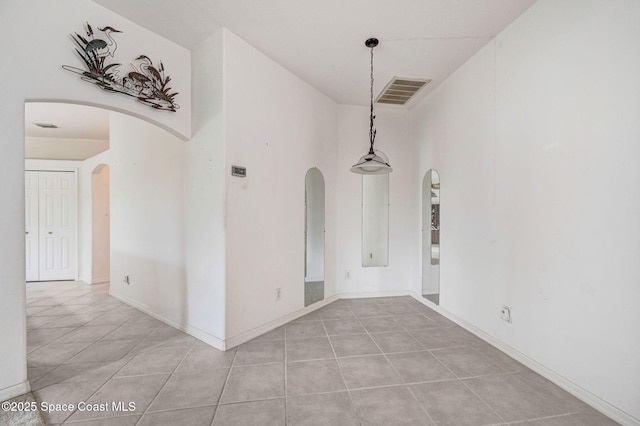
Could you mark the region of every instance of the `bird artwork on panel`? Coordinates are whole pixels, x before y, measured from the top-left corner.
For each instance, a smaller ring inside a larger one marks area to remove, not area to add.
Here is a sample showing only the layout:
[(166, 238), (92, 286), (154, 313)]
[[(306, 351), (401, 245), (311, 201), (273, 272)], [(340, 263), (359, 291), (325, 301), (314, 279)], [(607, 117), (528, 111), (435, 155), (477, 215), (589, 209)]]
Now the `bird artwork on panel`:
[(175, 112), (180, 106), (174, 101), (179, 92), (173, 92), (169, 85), (171, 78), (165, 71), (164, 65), (161, 60), (157, 65), (146, 55), (140, 55), (130, 64), (131, 71), (120, 77), (122, 63), (109, 63), (111, 57), (115, 59), (117, 43), (113, 35), (123, 32), (108, 25), (102, 28), (97, 27), (97, 32), (87, 21), (85, 31), (86, 36), (76, 32), (71, 36), (76, 45), (75, 51), (82, 60), (85, 68), (79, 68), (68, 65), (62, 65), (63, 69), (80, 75), (82, 80), (94, 84), (104, 91), (120, 93), (136, 98), (140, 102), (155, 109)]

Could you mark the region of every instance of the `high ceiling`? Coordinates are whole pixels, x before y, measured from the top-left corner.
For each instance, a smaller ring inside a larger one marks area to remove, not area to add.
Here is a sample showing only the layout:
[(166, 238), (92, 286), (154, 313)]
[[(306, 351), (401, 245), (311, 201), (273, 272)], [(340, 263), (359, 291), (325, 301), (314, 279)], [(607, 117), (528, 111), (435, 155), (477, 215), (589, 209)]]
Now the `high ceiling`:
[[(191, 49), (224, 26), (322, 92), (342, 104), (367, 105), (369, 100), (369, 51), (363, 44), (370, 37), (380, 38), (380, 44), (375, 50), (375, 93), (379, 93), (393, 76), (433, 80), (417, 97), (428, 93), (533, 4), (536, 0), (406, 0), (366, 2), (359, 0), (268, 0), (186, 0), (177, 4), (174, 0), (92, 0), (107, 8), (187, 48)], [(25, 109), (26, 154), (29, 158), (85, 159), (108, 148), (108, 111), (78, 105), (43, 103), (27, 103)], [(59, 129), (42, 129), (35, 126), (35, 121), (57, 124)]]
[(191, 49), (224, 26), (310, 84), (342, 104), (368, 105), (369, 81), (369, 52), (363, 42), (371, 36), (380, 39), (380, 44), (375, 50), (375, 93), (379, 92), (393, 76), (434, 80), (421, 92), (428, 93), (535, 2), (535, 0), (406, 0), (366, 2), (362, 0), (187, 0), (179, 3), (174, 0), (93, 0), (109, 9), (187, 48)]

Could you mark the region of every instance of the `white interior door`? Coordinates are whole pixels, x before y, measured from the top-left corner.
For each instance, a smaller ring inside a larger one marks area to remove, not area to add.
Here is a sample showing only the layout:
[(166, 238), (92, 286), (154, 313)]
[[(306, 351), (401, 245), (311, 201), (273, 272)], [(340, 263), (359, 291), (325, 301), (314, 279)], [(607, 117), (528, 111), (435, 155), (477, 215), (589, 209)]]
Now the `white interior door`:
[(38, 212), (38, 189), (39, 177), (37, 171), (25, 171), (25, 244), (26, 254), (25, 258), (26, 264), (26, 281), (39, 281), (39, 235)]
[(38, 181), (39, 251), (39, 281), (62, 280), (71, 280), (76, 279), (77, 257), (77, 188), (75, 172), (58, 172), (40, 171)]

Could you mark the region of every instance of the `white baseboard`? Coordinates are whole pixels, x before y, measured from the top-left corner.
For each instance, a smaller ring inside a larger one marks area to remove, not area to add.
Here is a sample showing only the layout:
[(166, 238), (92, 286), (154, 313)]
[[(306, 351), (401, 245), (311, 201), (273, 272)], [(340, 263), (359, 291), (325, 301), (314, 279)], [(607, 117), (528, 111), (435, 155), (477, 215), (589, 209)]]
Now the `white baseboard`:
[(94, 278), (91, 280), (91, 284), (99, 284), (106, 283), (110, 282), (110, 277), (106, 276), (107, 277), (100, 277)]
[(0, 390), (0, 403), (5, 401), (24, 394), (30, 391), (30, 384), (28, 380), (23, 382)]
[(147, 306), (140, 303), (125, 296), (110, 292), (109, 294), (116, 299), (141, 311), (148, 315), (184, 332), (222, 351), (226, 350), (225, 341), (217, 337), (188, 324), (182, 324), (152, 310)]
[(257, 328), (225, 340), (217, 337), (188, 324), (181, 324), (173, 320), (155, 312), (147, 306), (140, 303), (125, 296), (110, 292), (110, 295), (118, 300), (139, 310), (173, 327), (185, 332), (219, 350), (224, 351), (237, 346), (289, 322), (316, 310), (324, 306), (337, 300), (336, 296), (329, 297), (319, 302), (284, 316)]
[(493, 336), (435, 304), (414, 292), (410, 292), (413, 298), (446, 317), (463, 328), (485, 341), (558, 386), (577, 398), (581, 400), (613, 420), (626, 426), (634, 426), (640, 425), (640, 420), (620, 409), (614, 406), (533, 359), (519, 351), (497, 339)]
[(411, 292), (407, 290), (399, 290), (397, 291), (370, 292), (346, 293), (340, 293), (337, 295), (339, 299), (367, 298), (387, 297), (391, 297), (404, 296), (411, 295)]
[(296, 311), (290, 314), (286, 315), (264, 325), (233, 337), (226, 340), (226, 349), (229, 349), (252, 340), (252, 339), (305, 315), (321, 308), (337, 300), (337, 296), (334, 295), (327, 298), (312, 305)]
[[(640, 420), (607, 402), (557, 373), (477, 327), (435, 304), (414, 292), (406, 291), (367, 292), (357, 293), (342, 293), (327, 298), (322, 301), (279, 318), (264, 325), (225, 340), (212, 335), (188, 324), (180, 324), (153, 311), (148, 307), (121, 295), (109, 293), (115, 298), (155, 318), (187, 333), (222, 351), (235, 347), (298, 318), (323, 307), (339, 299), (404, 296), (409, 295), (419, 302), (441, 314), (468, 331), (472, 333), (560, 387), (577, 398), (583, 401), (610, 418), (624, 425), (640, 425)], [(0, 402), (30, 391), (28, 381), (21, 384), (0, 391)]]
[(187, 325), (183, 328), (177, 327), (194, 337), (221, 351), (224, 351), (228, 349), (226, 345), (224, 340), (217, 337), (190, 325)]

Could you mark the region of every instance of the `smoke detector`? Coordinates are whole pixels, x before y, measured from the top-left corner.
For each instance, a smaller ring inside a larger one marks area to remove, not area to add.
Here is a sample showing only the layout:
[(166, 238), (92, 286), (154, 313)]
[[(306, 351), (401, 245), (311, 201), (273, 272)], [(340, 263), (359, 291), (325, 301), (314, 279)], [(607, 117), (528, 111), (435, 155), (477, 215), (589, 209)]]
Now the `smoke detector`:
[(432, 81), (430, 80), (393, 77), (379, 95), (376, 100), (377, 103), (381, 103), (399, 105), (405, 105), (410, 100), (424, 87)]

